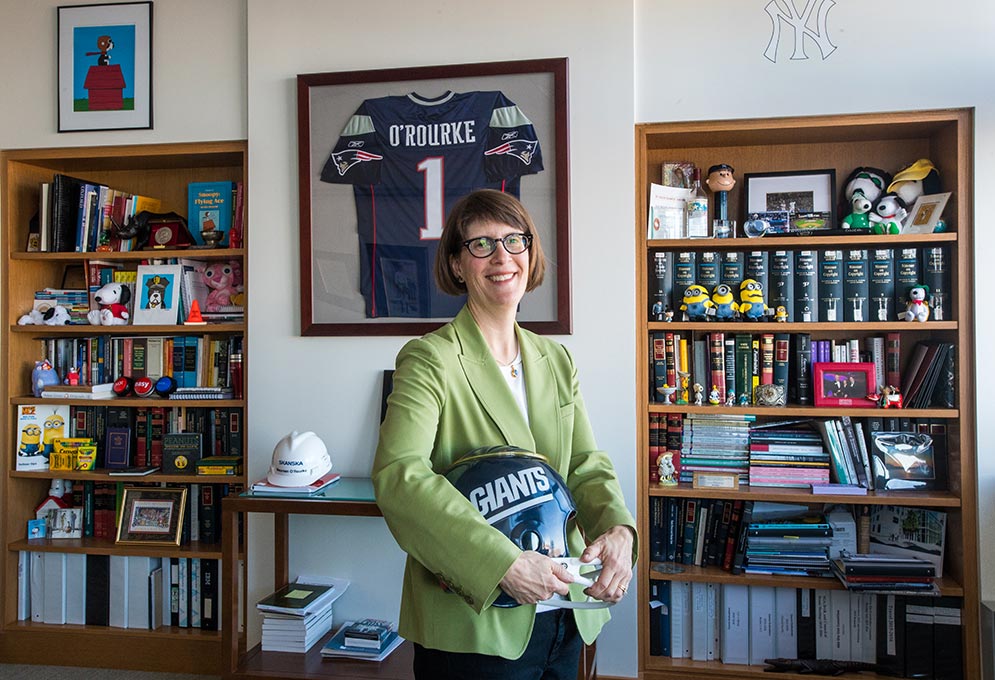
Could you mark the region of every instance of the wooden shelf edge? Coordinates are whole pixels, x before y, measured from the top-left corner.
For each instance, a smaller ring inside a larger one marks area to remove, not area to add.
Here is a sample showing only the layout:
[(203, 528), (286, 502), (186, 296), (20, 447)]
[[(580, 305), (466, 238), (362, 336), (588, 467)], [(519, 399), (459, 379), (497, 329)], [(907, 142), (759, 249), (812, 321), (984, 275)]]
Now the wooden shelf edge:
[(144, 629), (126, 629), (107, 626), (78, 625), (68, 624), (48, 624), (29, 621), (15, 621), (4, 624), (4, 633), (57, 634), (86, 635), (94, 635), (103, 637), (109, 635), (119, 635), (129, 638), (180, 638), (184, 639), (197, 638), (217, 643), (221, 643), (221, 631), (213, 631), (193, 628), (163, 627), (154, 630)]
[(958, 321), (930, 321), (912, 324), (908, 322), (753, 322), (746, 321), (722, 322), (711, 321), (701, 322), (679, 321), (675, 320), (670, 322), (651, 321), (646, 324), (649, 331), (680, 331), (759, 332), (774, 332), (793, 333), (818, 331), (825, 332), (903, 332), (911, 329), (928, 331), (947, 330), (958, 331)]
[(73, 539), (43, 539), (21, 539), (10, 541), (7, 546), (7, 550), (13, 552), (17, 551), (107, 555), (133, 555), (159, 557), (169, 557), (222, 559), (222, 544), (201, 544), (197, 542), (179, 546), (169, 545), (117, 544), (110, 540), (93, 538)]
[[(774, 676), (763, 670), (765, 666), (755, 665), (726, 664), (720, 661), (695, 661), (688, 659), (674, 659), (667, 657), (647, 656), (645, 664), (645, 673), (640, 676), (644, 680), (653, 680), (667, 678), (703, 678), (726, 677), (735, 679), (757, 677), (769, 678), (773, 677), (786, 680), (803, 680), (813, 678), (811, 674), (805, 675), (794, 673), (778, 673)], [(885, 680), (893, 677), (867, 672), (861, 672), (858, 677), (863, 680)]]
[(647, 249), (681, 250), (761, 250), (814, 249), (829, 246), (865, 247), (875, 245), (894, 247), (921, 243), (954, 242), (958, 240), (956, 231), (945, 233), (882, 235), (866, 235), (860, 234), (836, 236), (821, 236), (814, 234), (810, 236), (749, 239), (742, 238), (726, 239), (649, 239), (644, 242)]
[(11, 324), (10, 333), (33, 335), (40, 337), (67, 337), (107, 335), (112, 336), (158, 336), (230, 334), (247, 333), (248, 323), (233, 323), (198, 325), (143, 325), (97, 326), (82, 324), (59, 326), (35, 325), (23, 325)]
[(15, 260), (43, 261), (56, 262), (83, 262), (87, 260), (130, 261), (158, 258), (182, 258), (206, 260), (227, 259), (238, 259), (246, 256), (246, 248), (217, 248), (213, 249), (180, 249), (96, 252), (24, 252), (20, 251), (10, 253), (10, 259)]
[[(882, 413), (882, 409), (872, 408), (846, 408), (801, 406), (767, 407), (749, 406), (743, 407), (703, 406), (648, 403), (648, 413), (674, 413), (683, 414), (694, 413), (736, 416), (748, 415), (757, 417), (784, 416), (800, 418), (817, 417), (839, 417), (845, 415), (853, 417), (867, 417)], [(960, 417), (959, 409), (898, 409), (890, 412), (911, 418), (927, 418), (956, 419)]]
[(648, 490), (650, 497), (710, 498), (737, 499), (817, 504), (834, 503), (852, 505), (895, 505), (925, 507), (959, 508), (962, 504), (962, 499), (949, 491), (870, 491), (865, 495), (852, 495), (846, 494), (834, 495), (812, 494), (809, 489), (799, 488), (759, 487), (742, 486), (735, 490), (721, 489), (692, 488), (688, 483), (675, 486), (651, 486)]
[[(169, 482), (186, 484), (199, 483), (223, 483), (235, 485), (246, 485), (248, 478), (245, 474), (237, 475), (183, 475), (163, 473), (154, 473), (143, 476), (129, 476), (111, 475), (106, 471), (102, 470), (92, 471), (74, 471), (47, 470), (38, 472), (28, 471), (14, 471), (9, 473), (10, 478), (48, 480), (53, 479), (69, 479), (75, 481), (118, 482), (128, 484)], [(215, 481), (218, 477), (223, 477), (223, 481)]]
[[(680, 564), (675, 567), (684, 570), (673, 574), (669, 570), (674, 568), (673, 563), (650, 562), (649, 578), (655, 580), (702, 582), (745, 585), (772, 586), (794, 588), (810, 588), (822, 590), (844, 590), (842, 583), (834, 577), (769, 575), (765, 574), (733, 574), (716, 567), (702, 567)], [(964, 593), (962, 585), (949, 577), (935, 579), (943, 595), (962, 597)], [(658, 567), (666, 570), (659, 572)]]
[(92, 400), (94, 399), (73, 399), (39, 398), (27, 395), (11, 397), (10, 405), (39, 405), (54, 404), (59, 405), (66, 404), (76, 406), (100, 405), (115, 404), (119, 406), (137, 407), (144, 406), (180, 407), (235, 408), (243, 408), (247, 405), (245, 400), (224, 399), (184, 399), (138, 398), (132, 397)]

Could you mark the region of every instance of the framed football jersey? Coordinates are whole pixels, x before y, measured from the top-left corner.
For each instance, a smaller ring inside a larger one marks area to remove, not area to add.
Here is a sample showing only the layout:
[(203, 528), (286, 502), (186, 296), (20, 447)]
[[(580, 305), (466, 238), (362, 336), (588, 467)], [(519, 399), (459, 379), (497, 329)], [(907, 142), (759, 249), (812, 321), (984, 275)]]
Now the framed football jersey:
[(447, 212), (458, 199), (478, 189), (491, 188), (518, 196), (535, 221), (547, 258), (545, 283), (523, 298), (518, 321), (537, 333), (570, 333), (566, 117), (566, 58), (387, 70), (300, 75), (298, 79), (302, 335), (412, 335), (424, 333), (453, 318), (465, 301), (437, 290), (433, 274), (437, 247)]

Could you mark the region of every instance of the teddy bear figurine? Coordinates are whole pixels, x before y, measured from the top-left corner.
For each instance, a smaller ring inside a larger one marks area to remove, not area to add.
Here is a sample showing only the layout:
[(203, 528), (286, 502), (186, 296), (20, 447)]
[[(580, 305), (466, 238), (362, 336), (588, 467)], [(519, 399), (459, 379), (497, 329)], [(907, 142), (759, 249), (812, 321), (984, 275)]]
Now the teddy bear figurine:
[(130, 317), (127, 304), (131, 299), (131, 290), (127, 285), (120, 283), (108, 283), (101, 287), (94, 295), (94, 301), (99, 305), (99, 309), (88, 311), (87, 319), (91, 325), (127, 325)]
[(231, 262), (216, 262), (208, 265), (203, 272), (203, 279), (207, 286), (212, 289), (207, 296), (205, 307), (206, 312), (220, 312), (223, 308), (233, 304), (232, 299), (238, 292), (235, 277), (235, 268)]
[(905, 311), (901, 313), (900, 320), (909, 321), (917, 321), (924, 322), (928, 320), (930, 313), (928, 298), (930, 294), (929, 286), (922, 284), (917, 284), (909, 290), (907, 307)]

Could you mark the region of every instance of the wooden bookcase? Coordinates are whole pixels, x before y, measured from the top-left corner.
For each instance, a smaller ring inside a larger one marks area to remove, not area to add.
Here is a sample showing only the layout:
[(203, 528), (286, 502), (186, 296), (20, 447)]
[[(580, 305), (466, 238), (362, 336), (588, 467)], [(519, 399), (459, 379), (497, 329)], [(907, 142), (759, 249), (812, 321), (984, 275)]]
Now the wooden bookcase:
[[(973, 229), (973, 110), (960, 109), (871, 114), (649, 124), (635, 126), (636, 281), (637, 285), (637, 452), (639, 525), (644, 547), (649, 545), (651, 496), (783, 501), (821, 507), (824, 503), (913, 506), (940, 509), (947, 513), (945, 568), (941, 586), (943, 594), (963, 597), (963, 677), (980, 677), (978, 616), (979, 586), (975, 413)], [(808, 489), (742, 488), (736, 490), (692, 489), (689, 484), (666, 488), (650, 483), (649, 418), (651, 413), (751, 413), (760, 420), (851, 415), (856, 418), (868, 417), (868, 409), (841, 409), (789, 406), (778, 408), (662, 405), (650, 399), (652, 375), (651, 334), (655, 331), (681, 332), (810, 333), (819, 338), (846, 338), (900, 332), (903, 366), (917, 340), (940, 339), (957, 344), (957, 409), (900, 410), (902, 416), (945, 419), (949, 441), (947, 491), (873, 492), (866, 496), (813, 496)], [(671, 323), (649, 320), (654, 290), (654, 253), (661, 251), (731, 251), (923, 247), (934, 243), (949, 248), (953, 300), (945, 321), (911, 322), (809, 323), (681, 322), (679, 312)], [(647, 220), (650, 183), (659, 183), (663, 161), (689, 161), (705, 169), (717, 162), (733, 165), (738, 183), (729, 196), (729, 217), (742, 223), (743, 175), (751, 173), (835, 168), (839, 193), (848, 174), (858, 166), (878, 167), (893, 172), (918, 158), (930, 158), (940, 170), (943, 190), (954, 192), (943, 215), (950, 229), (942, 234), (879, 236), (874, 235), (705, 240), (647, 240)], [(834, 589), (842, 587), (836, 579), (791, 578), (731, 574), (718, 568), (685, 567), (681, 574), (654, 572), (648, 549), (640, 550), (639, 671), (644, 678), (760, 678), (764, 667), (705, 662), (650, 655), (649, 579)], [(789, 673), (778, 677), (803, 677)]]
[[(16, 472), (18, 405), (55, 402), (31, 397), (30, 378), (34, 362), (41, 357), (44, 339), (106, 335), (116, 337), (140, 335), (168, 337), (190, 335), (218, 338), (243, 337), (243, 377), (248, 359), (247, 321), (205, 326), (17, 326), (17, 319), (31, 307), (35, 291), (48, 286), (59, 288), (66, 268), (78, 268), (91, 259), (121, 261), (126, 269), (134, 269), (142, 259), (188, 257), (204, 260), (240, 260), (247, 285), (247, 249), (167, 250), (120, 252), (26, 252), (30, 221), (38, 209), (40, 184), (62, 173), (121, 190), (161, 199), (163, 211), (187, 215), (187, 187), (191, 181), (240, 181), (247, 190), (247, 145), (245, 141), (13, 150), (0, 153), (0, 181), (4, 254), (2, 259), (3, 359), (2, 402), (7, 412), (1, 424), (0, 483), (0, 658), (13, 663), (36, 663), (193, 673), (220, 674), (222, 666), (222, 632), (170, 627), (149, 630), (80, 625), (57, 625), (18, 620), (18, 551), (221, 559), (221, 544), (188, 543), (177, 547), (118, 545), (108, 539), (26, 539), (26, 524), (47, 492), (52, 478), (95, 481), (245, 484), (245, 473), (231, 478), (156, 474), (144, 477), (110, 477), (106, 471), (78, 472)], [(92, 405), (218, 407), (239, 408), (246, 423), (246, 389), (238, 400), (178, 401), (129, 398), (108, 401), (58, 400), (72, 406)], [(240, 434), (243, 452), (247, 450), (244, 425)]]

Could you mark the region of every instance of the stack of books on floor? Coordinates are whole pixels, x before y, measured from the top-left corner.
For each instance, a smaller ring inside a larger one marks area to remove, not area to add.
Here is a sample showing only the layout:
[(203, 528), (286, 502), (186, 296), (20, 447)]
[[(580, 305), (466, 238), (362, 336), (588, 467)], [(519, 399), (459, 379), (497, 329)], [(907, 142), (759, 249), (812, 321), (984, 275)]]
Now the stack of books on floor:
[(750, 431), (749, 475), (751, 487), (792, 487), (805, 488), (809, 486), (828, 483), (830, 479), (830, 455), (824, 448), (820, 434), (808, 427), (800, 428), (755, 428)]
[(833, 528), (824, 516), (759, 522), (751, 522), (747, 528), (745, 559), (745, 573), (784, 575), (830, 576), (830, 551), (833, 541)]
[[(263, 615), (261, 646), (263, 652), (282, 652), (305, 653), (330, 631), (332, 623), (332, 603), (341, 595), (348, 583), (337, 579), (330, 579), (323, 583), (310, 583), (299, 580), (287, 585), (257, 603), (257, 608)], [(336, 586), (335, 581), (346, 584)]]
[(321, 651), (322, 658), (333, 658), (340, 657), (362, 659), (373, 661), (382, 661), (402, 643), (403, 639), (396, 632), (392, 623), (384, 620), (366, 618), (356, 622), (346, 621), (336, 633), (324, 646)]
[(692, 482), (695, 471), (729, 473), (738, 474), (740, 484), (750, 484), (749, 465), (750, 423), (756, 417), (751, 415), (690, 413), (685, 416), (682, 431), (680, 461), (680, 482)]
[(935, 583), (936, 570), (934, 565), (928, 561), (914, 557), (900, 557), (888, 555), (844, 553), (831, 562), (832, 571), (848, 590), (884, 594), (890, 594), (939, 596), (940, 592)]

